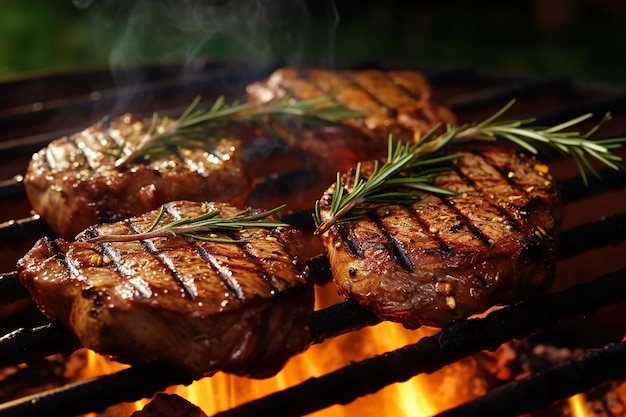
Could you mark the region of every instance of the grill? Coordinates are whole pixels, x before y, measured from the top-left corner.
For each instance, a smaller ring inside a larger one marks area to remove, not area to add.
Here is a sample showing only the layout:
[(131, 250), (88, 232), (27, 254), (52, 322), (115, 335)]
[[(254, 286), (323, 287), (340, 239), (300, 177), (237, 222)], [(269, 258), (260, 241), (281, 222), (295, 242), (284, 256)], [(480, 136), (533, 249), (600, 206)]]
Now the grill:
[[(487, 415), (517, 415), (546, 407), (552, 403), (607, 381), (626, 379), (626, 346), (623, 341), (624, 329), (618, 318), (626, 295), (626, 265), (622, 256), (626, 234), (626, 173), (600, 169), (602, 181), (592, 178), (586, 187), (572, 162), (553, 158), (548, 161), (562, 189), (565, 206), (563, 230), (559, 237), (560, 256), (555, 287), (549, 294), (492, 312), (484, 317), (453, 323), (439, 332), (416, 343), (344, 367), (221, 413), (225, 416), (272, 415), (302, 415), (337, 404), (346, 404), (357, 398), (422, 373), (429, 373), (482, 350), (491, 350), (508, 341), (538, 335), (550, 339), (567, 340), (567, 326), (582, 326), (578, 320), (571, 325), (570, 317), (590, 317), (571, 342), (589, 349), (579, 358), (503, 386), (482, 397), (440, 414), (444, 416)], [(240, 99), (245, 84), (267, 76), (276, 66), (198, 62), (192, 71), (174, 66), (142, 67), (128, 70), (127, 80), (142, 80), (116, 85), (108, 71), (91, 71), (15, 80), (0, 84), (0, 95), (6, 98), (0, 108), (1, 153), (0, 270), (8, 271), (0, 275), (0, 302), (10, 306), (27, 295), (17, 282), (14, 262), (41, 236), (50, 231), (30, 209), (19, 181), (32, 154), (55, 138), (78, 131), (106, 115), (129, 111), (147, 114), (158, 108), (176, 113), (199, 94), (208, 99), (221, 95)], [(610, 111), (614, 119), (599, 134), (609, 137), (626, 135), (626, 90), (618, 87), (578, 81), (562, 77), (548, 77), (467, 67), (411, 65), (428, 76), (440, 97), (458, 116), (461, 123), (484, 119), (512, 99), (518, 100), (507, 117), (519, 119), (535, 117), (538, 124), (554, 124), (591, 111), (599, 116)], [(113, 404), (147, 398), (171, 385), (190, 383), (189, 379), (170, 370), (138, 366), (0, 404), (0, 416), (77, 415), (100, 410)], [(0, 338), (0, 368), (30, 362), (54, 353), (69, 353), (79, 347), (74, 336), (57, 324), (38, 316), (24, 323), (23, 313), (6, 314)], [(378, 319), (348, 300), (314, 311), (311, 327), (315, 343), (333, 343), (333, 337), (378, 323)], [(365, 63), (351, 67), (393, 69), (379, 63)], [(325, 275), (323, 264), (316, 274)]]

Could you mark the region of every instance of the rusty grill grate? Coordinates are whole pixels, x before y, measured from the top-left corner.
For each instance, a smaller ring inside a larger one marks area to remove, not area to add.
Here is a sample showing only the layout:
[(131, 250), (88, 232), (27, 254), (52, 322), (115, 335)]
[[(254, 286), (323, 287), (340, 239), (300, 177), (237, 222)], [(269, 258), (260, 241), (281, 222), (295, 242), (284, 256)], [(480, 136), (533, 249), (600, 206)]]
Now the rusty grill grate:
[[(593, 179), (585, 187), (574, 165), (552, 158), (550, 165), (561, 186), (565, 205), (564, 230), (559, 237), (560, 257), (555, 291), (538, 298), (492, 312), (487, 317), (453, 323), (434, 336), (422, 339), (417, 343), (345, 367), (219, 414), (225, 416), (272, 415), (300, 415), (350, 401), (423, 372), (432, 372), (463, 357), (545, 331), (568, 318), (588, 315), (598, 309), (626, 301), (626, 265), (622, 256), (626, 231), (626, 174), (603, 169), (601, 181)], [(9, 304), (26, 296), (13, 271), (16, 260), (48, 229), (36, 215), (32, 215), (19, 180), (32, 154), (53, 139), (82, 129), (107, 114), (131, 111), (140, 113), (165, 108), (175, 113), (198, 94), (209, 99), (222, 94), (240, 98), (245, 84), (267, 76), (275, 67), (259, 67), (237, 64), (201, 63), (181, 82), (179, 67), (146, 67), (131, 69), (128, 79), (139, 79), (143, 82), (116, 86), (107, 71), (56, 75), (0, 83), (0, 119), (0, 201), (0, 270), (9, 271), (0, 275), (0, 303)], [(507, 116), (520, 119), (536, 116), (538, 123), (553, 124), (588, 112), (613, 114), (613, 120), (601, 134), (608, 136), (626, 135), (626, 89), (562, 78), (509, 73), (466, 67), (441, 67), (415, 64), (412, 68), (425, 72), (442, 100), (457, 114), (461, 122), (481, 120), (515, 97), (517, 103)], [(613, 323), (620, 337), (610, 337), (578, 359), (502, 387), (478, 399), (441, 414), (445, 416), (480, 415), (514, 415), (538, 409), (606, 381), (626, 379), (626, 348), (620, 323)], [(0, 405), (0, 416), (77, 415), (101, 410), (110, 405), (151, 396), (169, 386), (189, 382), (185, 376), (152, 367), (132, 367), (122, 371), (65, 386)], [(70, 352), (78, 347), (76, 337), (56, 323), (43, 319), (36, 324), (3, 326), (4, 336), (0, 336), (0, 368), (25, 363), (55, 353)], [(378, 323), (378, 319), (348, 300), (315, 312), (310, 326), (316, 343), (332, 343), (332, 337)], [(386, 69), (379, 63), (358, 65)]]

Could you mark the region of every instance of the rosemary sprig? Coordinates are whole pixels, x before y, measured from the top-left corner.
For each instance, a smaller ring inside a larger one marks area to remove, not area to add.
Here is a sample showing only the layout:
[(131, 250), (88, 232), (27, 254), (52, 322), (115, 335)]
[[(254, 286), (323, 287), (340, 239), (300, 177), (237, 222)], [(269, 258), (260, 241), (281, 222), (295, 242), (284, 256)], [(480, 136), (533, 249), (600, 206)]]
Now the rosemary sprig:
[(615, 170), (625, 169), (621, 158), (612, 152), (626, 142), (626, 137), (597, 140), (589, 139), (600, 127), (610, 120), (610, 114), (606, 114), (600, 122), (587, 132), (583, 134), (568, 129), (592, 117), (589, 113), (552, 127), (533, 126), (534, 119), (515, 121), (497, 121), (514, 103), (514, 99), (493, 115), (480, 123), (457, 126), (437, 126), (414, 144), (396, 143), (390, 138), (387, 158), (384, 163), (374, 162), (374, 167), (367, 179), (362, 177), (361, 164), (357, 165), (353, 183), (350, 189), (343, 183), (341, 175), (338, 174), (328, 212), (322, 219), (318, 199), (314, 212), (314, 220), (317, 227), (314, 234), (321, 234), (337, 222), (353, 218), (359, 215), (365, 203), (382, 202), (393, 204), (408, 204), (420, 200), (420, 194), (415, 191), (445, 195), (454, 195), (452, 191), (428, 183), (444, 168), (441, 163), (460, 157), (456, 155), (446, 155), (442, 153), (449, 145), (475, 141), (492, 141), (503, 139), (510, 141), (533, 154), (538, 154), (540, 147), (547, 147), (570, 157), (575, 161), (585, 184), (588, 184), (588, 174), (600, 177), (590, 160), (594, 159)]
[(340, 104), (335, 104), (330, 96), (325, 96), (302, 100), (293, 100), (281, 98), (262, 103), (227, 103), (224, 97), (220, 96), (209, 109), (198, 108), (201, 98), (197, 96), (177, 119), (161, 118), (157, 113), (153, 113), (152, 122), (146, 133), (130, 152), (120, 156), (115, 163), (116, 168), (122, 166), (144, 155), (172, 146), (179, 146), (189, 148), (206, 146), (207, 141), (213, 136), (219, 135), (225, 126), (252, 126), (264, 128), (280, 137), (284, 136), (281, 130), (291, 131), (290, 126), (297, 122), (301, 125), (332, 124), (340, 122), (348, 118), (357, 118), (363, 115)]
[(89, 240), (94, 243), (105, 242), (120, 242), (141, 240), (162, 237), (172, 237), (181, 236), (197, 240), (221, 243), (235, 243), (244, 241), (240, 239), (220, 238), (213, 232), (222, 231), (239, 231), (245, 228), (268, 228), (285, 227), (289, 225), (280, 221), (268, 220), (269, 217), (284, 209), (285, 205), (281, 205), (273, 209), (257, 213), (253, 213), (249, 210), (242, 211), (230, 217), (222, 217), (221, 210), (216, 209), (195, 217), (182, 218), (160, 226), (166, 209), (162, 205), (152, 225), (145, 232), (129, 235), (101, 235)]

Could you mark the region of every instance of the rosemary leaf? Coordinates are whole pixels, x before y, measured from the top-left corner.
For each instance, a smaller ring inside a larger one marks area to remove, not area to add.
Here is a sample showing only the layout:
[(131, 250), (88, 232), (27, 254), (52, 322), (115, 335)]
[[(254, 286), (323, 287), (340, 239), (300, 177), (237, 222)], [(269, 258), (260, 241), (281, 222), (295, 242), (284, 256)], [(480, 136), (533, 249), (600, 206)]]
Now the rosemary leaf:
[(381, 193), (367, 197), (365, 200), (367, 202), (386, 203), (391, 204), (397, 204), (400, 202), (403, 204), (409, 204), (420, 200), (422, 198), (416, 194), (411, 194), (404, 192), (396, 191), (398, 192), (393, 192)]
[[(551, 133), (558, 132), (580, 123), (585, 120), (589, 119), (593, 115), (590, 113), (583, 115), (565, 122), (555, 126), (545, 129), (545, 133)], [(598, 127), (600, 126), (599, 124)]]
[(150, 226), (148, 227), (147, 232), (152, 232), (157, 226), (159, 224), (165, 213), (165, 207), (166, 206), (162, 205), (161, 206), (158, 213), (156, 217)]

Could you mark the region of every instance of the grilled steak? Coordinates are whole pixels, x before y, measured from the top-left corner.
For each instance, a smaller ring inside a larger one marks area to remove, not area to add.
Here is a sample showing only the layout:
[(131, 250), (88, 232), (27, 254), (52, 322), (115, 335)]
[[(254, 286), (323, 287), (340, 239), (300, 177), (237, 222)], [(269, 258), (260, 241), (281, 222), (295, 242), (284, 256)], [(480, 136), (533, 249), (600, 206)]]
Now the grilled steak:
[(309, 147), (317, 154), (323, 154), (321, 150), (316, 151), (315, 147), (328, 147), (338, 143), (353, 149), (362, 156), (378, 156), (387, 149), (387, 140), (390, 133), (399, 140), (412, 140), (416, 134), (426, 133), (439, 123), (455, 123), (455, 116), (444, 106), (438, 102), (427, 79), (422, 73), (414, 71), (352, 70), (328, 70), (310, 67), (299, 68), (287, 67), (276, 71), (266, 80), (251, 84), (247, 88), (248, 96), (251, 101), (265, 101), (280, 97), (288, 97), (302, 99), (324, 96), (334, 97), (335, 101), (363, 114), (364, 118), (347, 120), (346, 124), (354, 128), (349, 136), (344, 133), (343, 141), (335, 136), (330, 144), (323, 140), (314, 141), (310, 139), (303, 145)]
[(24, 178), (24, 186), (32, 207), (58, 235), (71, 240), (80, 231), (93, 224), (116, 221), (154, 209), (166, 202), (176, 200), (216, 200), (239, 204), (250, 187), (238, 160), (238, 142), (225, 139), (205, 149), (173, 149), (165, 156), (152, 156), (148, 159), (119, 168), (114, 165), (121, 149), (131, 149), (143, 137), (151, 123), (127, 114), (108, 121), (101, 121), (86, 129), (70, 136), (57, 139), (33, 156)]
[[(17, 264), (20, 280), (26, 286), (42, 312), (71, 328), (84, 346), (127, 363), (158, 364), (185, 370), (192, 376), (207, 375), (219, 371), (255, 377), (268, 377), (277, 372), (289, 357), (305, 348), (310, 340), (308, 326), (313, 307), (313, 286), (308, 281), (299, 254), (299, 232), (288, 228), (250, 228), (225, 234), (216, 232), (216, 237), (240, 239), (238, 243), (217, 243), (181, 237), (156, 238), (123, 242), (94, 242), (93, 237), (105, 235), (131, 235), (146, 229), (155, 221), (157, 210), (124, 221), (91, 227), (79, 234), (75, 242), (42, 238)], [(167, 204), (163, 222), (197, 216), (215, 208), (221, 209), (224, 218), (241, 211), (227, 204), (179, 201)]]
[[(409, 327), (424, 325), (443, 326), (451, 321), (484, 311), (494, 305), (511, 303), (548, 287), (553, 279), (555, 264), (555, 235), (558, 229), (560, 206), (558, 192), (546, 166), (534, 159), (504, 148), (479, 144), (456, 149), (463, 157), (455, 161), (453, 170), (437, 177), (436, 184), (458, 192), (456, 196), (442, 197), (426, 194), (420, 201), (409, 206), (395, 205), (376, 205), (365, 218), (335, 224), (321, 236), (329, 256), (334, 279), (341, 293), (356, 300), (363, 306), (384, 319), (400, 322)], [(320, 207), (322, 215), (328, 211), (334, 185), (323, 196)], [(354, 179), (352, 173), (344, 177), (347, 185)]]

